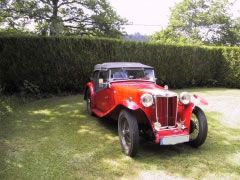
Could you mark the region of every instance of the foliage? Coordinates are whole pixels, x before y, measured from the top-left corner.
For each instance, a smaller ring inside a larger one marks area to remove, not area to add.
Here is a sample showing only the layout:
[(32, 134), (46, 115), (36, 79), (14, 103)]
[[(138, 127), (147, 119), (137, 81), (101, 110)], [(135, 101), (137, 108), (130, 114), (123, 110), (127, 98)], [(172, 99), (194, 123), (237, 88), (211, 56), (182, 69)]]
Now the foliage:
[(122, 34), (122, 30), (121, 25), (126, 22), (126, 20), (117, 15), (110, 5), (107, 0), (78, 0), (80, 1), (72, 0), (71, 1), (65, 0), (39, 0), (35, 1), (31, 0), (30, 1), (26, 0), (15, 0), (11, 1), (7, 0), (1, 0), (0, 3), (0, 22), (6, 26), (13, 29), (26, 29), (30, 25), (34, 25), (37, 32), (42, 35), (62, 35), (60, 34), (69, 35), (92, 35), (114, 37), (118, 37)]
[(239, 33), (240, 27), (235, 24), (237, 20), (233, 20), (228, 12), (229, 8), (232, 4), (227, 0), (217, 1), (219, 0), (183, 0), (177, 4), (172, 10), (169, 24), (168, 28), (157, 33), (152, 37), (152, 41), (162, 42), (191, 44), (200, 43), (208, 44), (227, 45), (234, 45), (240, 43), (239, 38)]
[(33, 84), (33, 83), (30, 82), (26, 80), (24, 80), (23, 83), (23, 87), (20, 88), (21, 95), (23, 96), (27, 96), (32, 95), (38, 97), (40, 95), (40, 91), (38, 86)]
[(30, 32), (20, 29), (17, 29), (8, 28), (4, 29), (0, 29), (0, 35), (1, 37), (6, 36), (34, 36), (34, 33)]
[(198, 45), (203, 45), (203, 43), (202, 41), (198, 39), (188, 38), (179, 34), (175, 32), (174, 31), (172, 28), (169, 27), (165, 29), (159, 32), (158, 32), (151, 36), (151, 42), (155, 42), (165, 44), (172, 44), (189, 45), (193, 45), (191, 44)]
[(222, 69), (223, 77), (222, 82), (223, 80), (226, 84), (226, 86), (233, 87), (239, 87), (240, 83), (240, 48), (236, 47), (237, 48), (222, 48), (222, 53), (225, 61)]
[[(160, 146), (142, 140), (139, 151), (139, 155), (133, 159), (125, 156), (121, 151), (117, 129), (117, 125), (106, 119), (100, 119), (88, 116), (86, 112), (82, 96), (70, 96), (66, 97), (56, 97), (48, 99), (44, 99), (22, 105), (18, 105), (11, 115), (0, 121), (0, 179), (40, 179), (79, 179), (87, 180), (100, 179), (163, 179), (203, 179), (240, 179), (240, 174), (239, 170), (240, 128), (234, 124), (236, 128), (230, 128), (224, 125), (221, 120), (222, 109), (216, 113), (207, 113), (209, 128), (209, 132), (208, 137), (204, 145), (197, 149), (193, 148), (185, 144), (170, 146)], [(205, 89), (204, 93), (210, 94), (211, 99), (216, 100), (218, 105), (224, 108), (227, 106), (226, 102), (219, 100), (219, 96), (228, 98), (230, 104), (239, 104), (239, 100), (235, 98), (240, 96), (239, 90), (219, 89)], [(199, 88), (194, 91), (199, 93)], [(233, 114), (236, 111), (232, 109)], [(226, 121), (230, 122), (227, 117)]]
[(0, 85), (4, 91), (12, 93), (21, 91), (26, 81), (32, 83), (31, 87), (37, 87), (36, 93), (78, 92), (84, 90), (84, 84), (87, 82), (95, 64), (107, 61), (138, 61), (153, 66), (156, 71), (156, 75), (159, 84), (167, 84), (172, 88), (178, 88), (194, 86), (215, 86), (240, 87), (239, 65), (240, 53), (240, 48), (216, 47), (207, 47), (166, 45), (154, 43), (148, 43), (123, 41), (111, 39), (87, 38), (80, 38), (28, 37), (4, 37), (0, 38)]
[(0, 122), (4, 120), (5, 120), (5, 118), (14, 112), (16, 108), (28, 102), (28, 100), (24, 98), (20, 98), (15, 96), (7, 96), (1, 95), (1, 92), (0, 95)]

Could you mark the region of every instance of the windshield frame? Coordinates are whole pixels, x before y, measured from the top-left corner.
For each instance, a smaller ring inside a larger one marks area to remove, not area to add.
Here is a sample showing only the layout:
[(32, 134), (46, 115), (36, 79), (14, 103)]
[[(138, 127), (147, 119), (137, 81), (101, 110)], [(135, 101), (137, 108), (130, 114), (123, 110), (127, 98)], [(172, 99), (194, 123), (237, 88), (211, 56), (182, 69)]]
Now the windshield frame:
[[(152, 82), (156, 83), (156, 80), (154, 68), (143, 68), (131, 67), (133, 68), (127, 67), (128, 68), (124, 67), (118, 67), (120, 68), (110, 68), (109, 71), (109, 82), (114, 82), (129, 81), (145, 81)], [(117, 79), (111, 78), (112, 72), (113, 69), (122, 69), (123, 71), (126, 70), (144, 70), (142, 71), (147, 70), (152, 70), (153, 74), (153, 78), (149, 79), (143, 79), (139, 78), (135, 79), (124, 78), (120, 79), (121, 78)]]

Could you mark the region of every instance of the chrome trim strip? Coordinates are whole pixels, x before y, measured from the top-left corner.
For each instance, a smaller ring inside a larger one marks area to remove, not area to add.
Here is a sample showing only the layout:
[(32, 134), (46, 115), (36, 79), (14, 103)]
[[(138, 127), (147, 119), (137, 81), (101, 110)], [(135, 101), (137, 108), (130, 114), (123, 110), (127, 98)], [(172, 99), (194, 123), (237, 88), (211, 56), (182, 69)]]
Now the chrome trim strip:
[[(174, 126), (170, 126), (166, 128), (162, 127), (161, 126), (160, 130), (177, 130), (179, 129)], [(166, 126), (165, 125), (165, 127), (166, 127)]]
[(176, 96), (177, 100), (176, 98), (176, 111), (175, 122), (175, 126), (177, 123), (177, 119), (178, 105), (178, 96)]
[(163, 126), (160, 128), (174, 128), (176, 126)]
[(158, 114), (157, 100), (157, 96), (154, 96), (155, 102), (155, 113), (157, 122), (159, 123)]
[(168, 106), (169, 102), (169, 98), (167, 97), (166, 96), (167, 100), (166, 98), (167, 101), (167, 105), (166, 112), (167, 110), (166, 115), (167, 127), (169, 126), (169, 120), (168, 113), (169, 109)]

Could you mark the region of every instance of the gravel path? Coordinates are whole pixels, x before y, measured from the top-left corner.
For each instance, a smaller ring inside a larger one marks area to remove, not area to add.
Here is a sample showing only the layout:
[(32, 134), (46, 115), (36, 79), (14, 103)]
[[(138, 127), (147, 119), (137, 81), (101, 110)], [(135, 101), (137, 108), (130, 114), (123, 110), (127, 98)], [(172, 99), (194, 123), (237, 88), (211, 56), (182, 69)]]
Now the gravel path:
[(135, 179), (142, 180), (161, 180), (159, 179), (166, 180), (188, 180), (188, 178), (181, 177), (177, 176), (174, 176), (167, 174), (163, 171), (145, 171), (140, 173), (138, 178)]
[(233, 128), (240, 128), (240, 90), (232, 90), (224, 89), (222, 90), (212, 90), (201, 92), (196, 92), (196, 94), (198, 94), (205, 98), (208, 102), (210, 104), (204, 107), (203, 108), (208, 112), (215, 112), (219, 113), (217, 119), (226, 126)]

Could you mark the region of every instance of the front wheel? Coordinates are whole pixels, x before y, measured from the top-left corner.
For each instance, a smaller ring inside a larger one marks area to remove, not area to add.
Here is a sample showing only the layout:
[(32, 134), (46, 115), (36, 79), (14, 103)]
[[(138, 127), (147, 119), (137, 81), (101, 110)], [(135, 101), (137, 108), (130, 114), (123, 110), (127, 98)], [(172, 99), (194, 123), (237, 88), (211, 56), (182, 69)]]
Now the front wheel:
[(132, 157), (136, 155), (138, 150), (139, 142), (139, 132), (137, 120), (135, 116), (131, 112), (126, 110), (122, 110), (119, 115), (118, 122), (118, 131), (121, 147), (123, 152), (127, 155)]
[(190, 123), (190, 140), (189, 144), (194, 147), (198, 147), (202, 145), (205, 141), (207, 136), (208, 130), (207, 118), (206, 117), (204, 113), (201, 108), (200, 108), (196, 106), (193, 111)]

